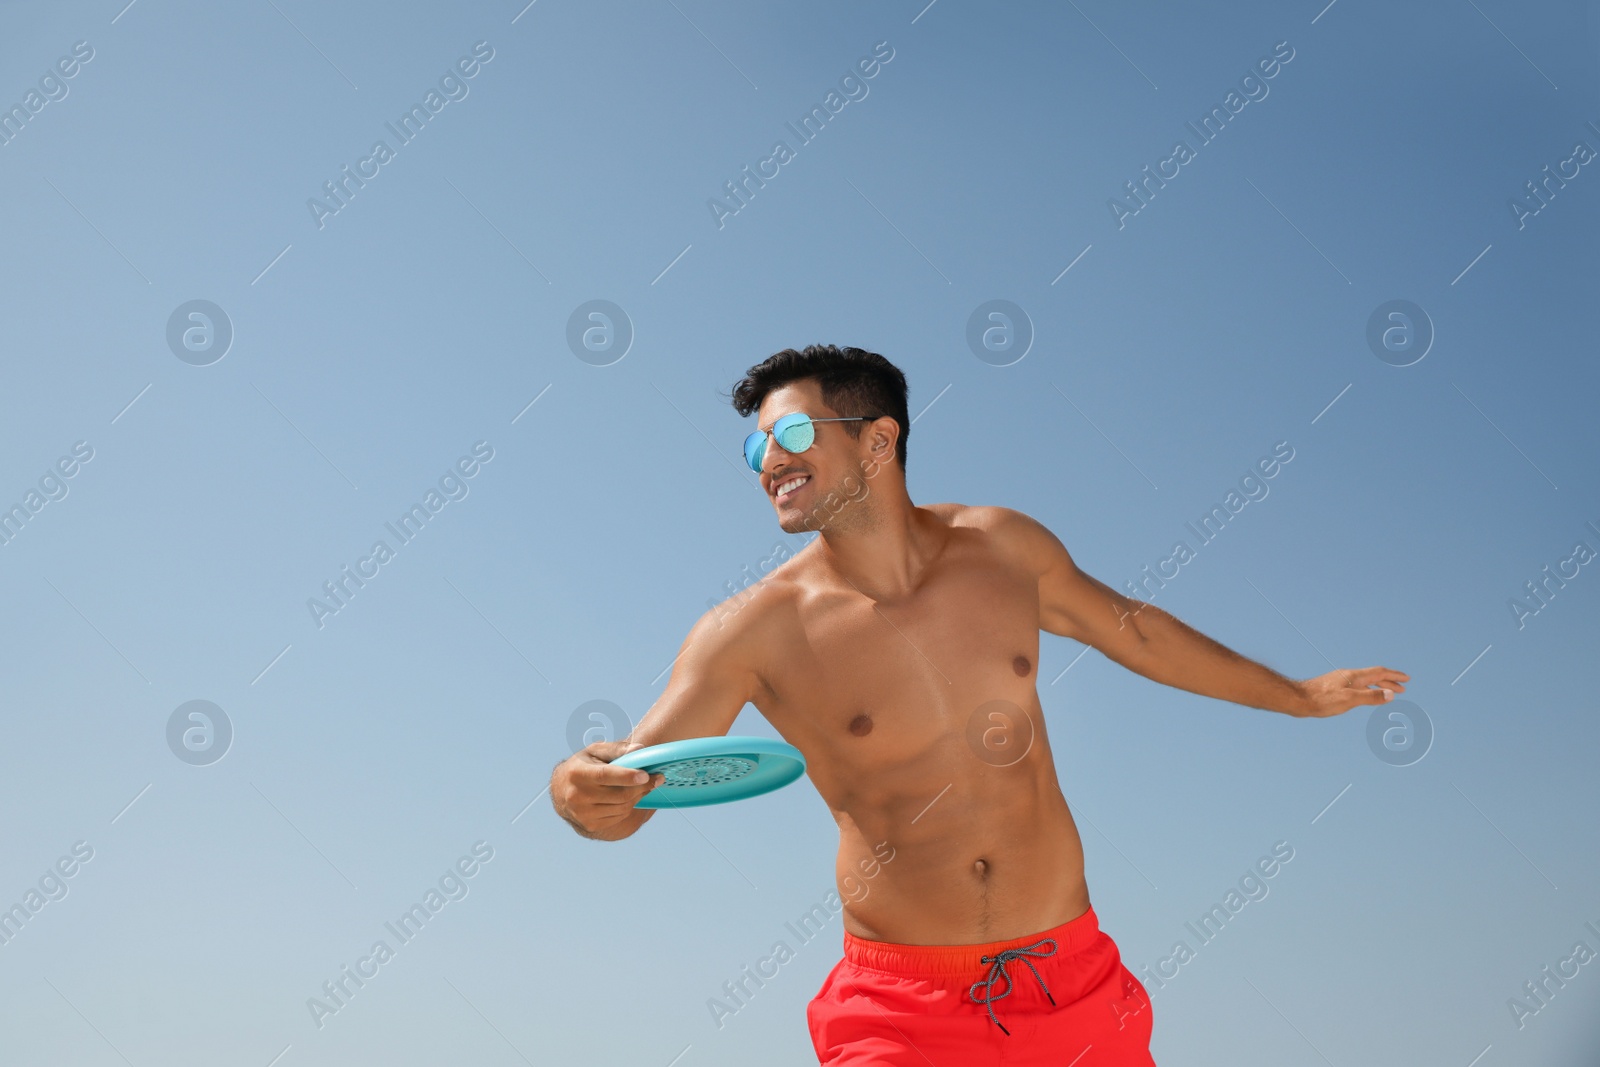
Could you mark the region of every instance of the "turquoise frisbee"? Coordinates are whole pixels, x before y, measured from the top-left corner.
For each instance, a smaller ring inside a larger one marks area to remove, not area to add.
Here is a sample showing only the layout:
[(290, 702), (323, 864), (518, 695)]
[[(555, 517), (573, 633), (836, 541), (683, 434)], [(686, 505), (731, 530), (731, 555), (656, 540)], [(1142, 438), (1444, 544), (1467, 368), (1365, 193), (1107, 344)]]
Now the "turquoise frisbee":
[(641, 798), (634, 807), (655, 809), (709, 805), (746, 799), (779, 789), (798, 779), (805, 771), (805, 760), (799, 749), (781, 740), (750, 736), (716, 736), (681, 740), (638, 749), (611, 761), (613, 766), (637, 769), (664, 776), (661, 784)]

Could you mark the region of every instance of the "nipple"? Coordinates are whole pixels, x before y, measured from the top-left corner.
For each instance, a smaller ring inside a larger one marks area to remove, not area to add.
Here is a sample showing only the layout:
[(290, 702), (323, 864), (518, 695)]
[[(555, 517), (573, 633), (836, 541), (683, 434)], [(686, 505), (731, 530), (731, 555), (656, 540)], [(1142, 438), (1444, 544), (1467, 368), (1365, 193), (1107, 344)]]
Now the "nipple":
[(849, 729), (852, 734), (859, 737), (864, 737), (872, 731), (874, 723), (871, 717), (866, 714), (860, 714), (850, 722)]
[(1025, 677), (1030, 673), (1031, 665), (1027, 657), (1022, 655), (1017, 655), (1012, 662), (1012, 666), (1015, 673), (1020, 677)]

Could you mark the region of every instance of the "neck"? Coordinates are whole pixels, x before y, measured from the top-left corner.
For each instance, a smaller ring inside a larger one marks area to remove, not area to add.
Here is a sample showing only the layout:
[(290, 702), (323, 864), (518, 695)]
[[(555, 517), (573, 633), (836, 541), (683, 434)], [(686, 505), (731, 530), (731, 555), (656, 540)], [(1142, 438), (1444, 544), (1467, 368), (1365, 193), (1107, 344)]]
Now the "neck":
[(875, 506), (859, 521), (834, 529), (825, 528), (818, 539), (822, 557), (835, 572), (866, 596), (877, 601), (893, 601), (909, 595), (918, 587), (926, 570), (942, 550), (948, 534), (938, 522), (911, 502), (902, 485), (885, 486), (873, 493)]

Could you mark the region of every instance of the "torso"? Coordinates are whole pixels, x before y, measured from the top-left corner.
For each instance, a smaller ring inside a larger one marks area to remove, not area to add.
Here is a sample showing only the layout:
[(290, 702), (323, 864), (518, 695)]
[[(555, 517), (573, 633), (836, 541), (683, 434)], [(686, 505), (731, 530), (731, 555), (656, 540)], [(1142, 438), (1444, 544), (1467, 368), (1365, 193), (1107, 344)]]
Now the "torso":
[(836, 874), (846, 929), (860, 938), (909, 944), (974, 944), (1025, 936), (1073, 919), (1089, 908), (1080, 837), (1060, 790), (1037, 693), (1040, 620), (1037, 580), (972, 518), (976, 510), (948, 504), (919, 508), (948, 528), (946, 543), (911, 593), (899, 600), (875, 602), (820, 564), (813, 545), (768, 578), (759, 623), (761, 645), (772, 653), (761, 669), (766, 688), (753, 702), (780, 734), (805, 754), (809, 776), (836, 818), (841, 835)]

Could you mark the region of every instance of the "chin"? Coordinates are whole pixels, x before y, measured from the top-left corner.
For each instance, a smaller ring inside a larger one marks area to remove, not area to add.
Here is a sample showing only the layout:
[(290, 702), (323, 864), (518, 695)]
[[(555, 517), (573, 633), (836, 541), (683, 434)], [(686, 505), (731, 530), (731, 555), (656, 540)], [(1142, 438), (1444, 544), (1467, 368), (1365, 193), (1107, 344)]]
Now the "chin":
[(808, 516), (804, 513), (785, 517), (780, 513), (779, 520), (780, 529), (789, 534), (795, 534), (810, 532), (811, 528), (807, 525)]

